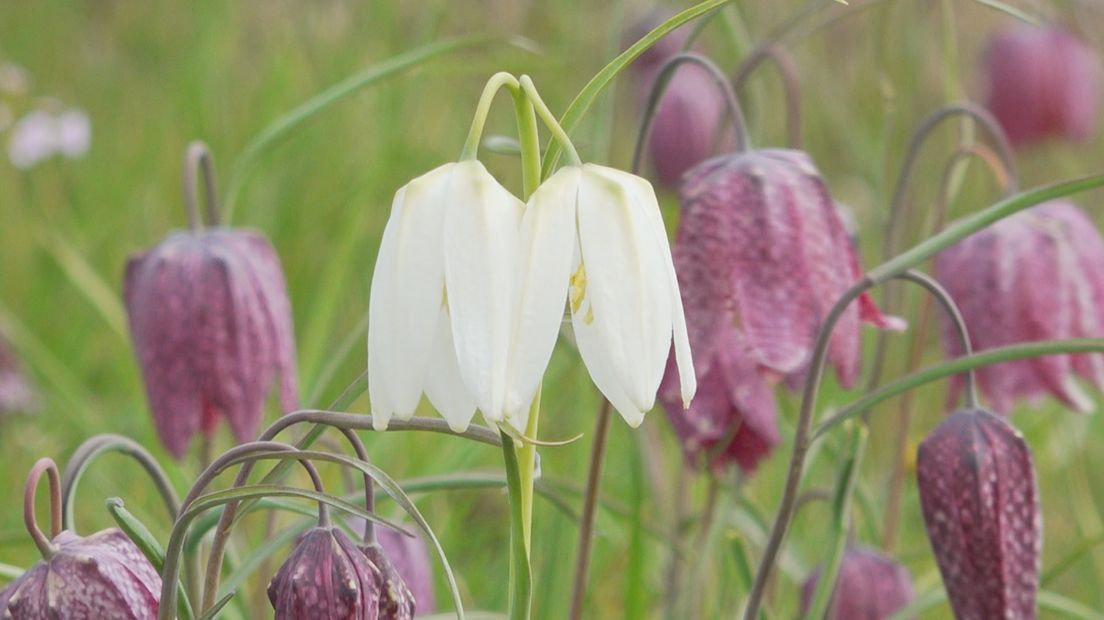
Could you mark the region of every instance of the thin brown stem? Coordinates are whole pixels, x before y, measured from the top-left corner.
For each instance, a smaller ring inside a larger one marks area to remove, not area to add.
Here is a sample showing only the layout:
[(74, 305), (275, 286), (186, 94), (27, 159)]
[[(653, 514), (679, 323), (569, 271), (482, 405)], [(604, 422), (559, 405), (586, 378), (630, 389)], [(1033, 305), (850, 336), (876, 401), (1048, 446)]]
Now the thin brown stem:
[(732, 86), (737, 95), (741, 94), (748, 78), (765, 61), (771, 61), (781, 77), (786, 104), (786, 117), (787, 139), (790, 148), (799, 149), (803, 146), (800, 98), (800, 86), (792, 59), (776, 44), (768, 42), (754, 49), (743, 61), (737, 70)]
[[(28, 475), (24, 489), (24, 522), (27, 530), (44, 559), (48, 560), (56, 553), (57, 547), (50, 541), (59, 535), (62, 530), (61, 491), (60, 474), (54, 461), (49, 458), (41, 458), (32, 467)], [(39, 482), (43, 473), (48, 474), (50, 494), (50, 503), (51, 533), (49, 539), (38, 526), (35, 514), (36, 493)]]
[(736, 130), (736, 151), (740, 152), (749, 148), (745, 118), (737, 98), (723, 72), (709, 59), (699, 54), (691, 52), (683, 52), (673, 56), (664, 63), (657, 74), (650, 93), (635, 144), (631, 169), (634, 174), (638, 174), (643, 165), (644, 153), (661, 100), (676, 70), (684, 63), (696, 64), (708, 72), (725, 100), (728, 111)]
[(594, 527), (601, 481), (601, 475), (611, 418), (611, 404), (603, 397), (597, 418), (594, 439), (592, 445), (583, 509), (580, 519), (575, 570), (569, 618), (579, 620), (582, 616), (589, 563), (592, 551)]
[(214, 227), (220, 225), (220, 218), (218, 212), (216, 181), (213, 163), (213, 158), (207, 145), (201, 141), (192, 141), (186, 149), (183, 177), (183, 188), (188, 218), (189, 226), (193, 231), (202, 228), (202, 223), (199, 216), (196, 194), (197, 177), (202, 173), (206, 205), (207, 226)]

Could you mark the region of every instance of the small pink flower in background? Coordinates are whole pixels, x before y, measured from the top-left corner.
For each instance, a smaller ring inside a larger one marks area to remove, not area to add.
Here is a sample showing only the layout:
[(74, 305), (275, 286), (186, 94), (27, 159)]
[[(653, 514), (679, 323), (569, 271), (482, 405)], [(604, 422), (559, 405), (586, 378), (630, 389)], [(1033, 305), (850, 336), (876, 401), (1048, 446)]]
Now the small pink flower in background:
[[(878, 551), (864, 547), (853, 546), (846, 550), (840, 564), (834, 592), (825, 616), (825, 620), (885, 620), (910, 603), (915, 596), (911, 578), (906, 568)], [(820, 576), (819, 568), (805, 582), (802, 589), (802, 608), (804, 614), (812, 602)]]
[(40, 397), (37, 391), (25, 374), (18, 360), (6, 341), (0, 335), (0, 414), (18, 412), (33, 412), (39, 407)]
[(127, 264), (124, 289), (131, 334), (158, 434), (171, 454), (182, 458), (193, 435), (198, 431), (212, 436), (221, 417), (226, 419), (239, 442), (255, 438), (273, 379), (279, 376), (281, 405), (286, 412), (299, 406), (294, 336), (287, 290), (279, 258), (263, 234), (226, 228), (174, 233), (151, 250), (134, 255)]
[(157, 617), (162, 583), (159, 574), (130, 539), (118, 529), (108, 529), (83, 539), (68, 531), (61, 532), (52, 542), (57, 548), (53, 555), (38, 563), (0, 592), (0, 617), (33, 620), (60, 618), (72, 620), (96, 620), (110, 618), (130, 618), (136, 620), (152, 620)]
[(747, 474), (753, 473), (760, 461), (767, 457), (780, 440), (772, 383), (750, 354), (738, 331), (733, 327), (721, 336), (722, 340), (713, 350), (714, 357), (705, 373), (698, 378), (698, 390), (689, 408), (684, 408), (680, 393), (677, 368), (671, 356), (659, 391), (658, 398), (681, 441), (687, 461), (692, 465), (708, 465), (718, 470), (734, 462)]
[[(802, 371), (809, 361), (818, 328), (837, 299), (862, 277), (860, 262), (836, 207), (811, 159), (801, 151), (774, 149), (735, 154), (708, 160), (688, 172), (681, 187), (682, 216), (673, 253), (688, 324), (691, 348), (699, 377), (707, 374), (716, 349), (734, 324), (740, 331), (752, 358), (765, 369), (781, 375)], [(860, 320), (882, 328), (903, 329), (900, 319), (883, 316), (866, 294), (841, 317), (830, 345), (829, 357), (843, 386), (851, 387), (858, 376), (861, 359)]]
[[(1037, 340), (1104, 337), (1104, 242), (1091, 219), (1071, 202), (1057, 201), (1045, 203), (1001, 221), (973, 235), (937, 255), (936, 275), (959, 305), (976, 351)], [(1104, 389), (1104, 356), (1097, 354), (1047, 356), (979, 368), (976, 372), (980, 388), (997, 413), (1008, 414), (1019, 399), (1035, 402), (1049, 394), (1074, 410), (1092, 411), (1094, 401), (1077, 385), (1076, 376), (1089, 380), (1099, 389)], [(950, 356), (962, 355), (951, 326), (944, 323), (944, 345)], [(952, 381), (951, 403), (958, 399), (963, 381), (959, 378)]]
[(58, 114), (43, 110), (35, 110), (21, 117), (11, 129), (8, 142), (8, 156), (13, 166), (22, 169), (28, 169), (56, 155), (62, 155), (68, 158), (78, 158), (87, 153), (91, 143), (91, 123), (86, 113), (76, 108), (71, 108)]
[[(672, 187), (677, 185), (683, 173), (712, 154), (723, 136), (717, 135), (725, 121), (725, 101), (709, 72), (698, 65), (687, 63), (676, 68), (657, 109), (648, 145), (648, 151), (659, 181), (663, 184)], [(689, 28), (680, 28), (669, 34), (641, 55), (633, 65), (634, 81), (640, 106), (645, 105), (660, 70), (665, 62), (680, 51), (689, 33)], [(633, 30), (634, 42), (660, 23), (663, 19), (649, 18)]]
[(990, 42), (984, 56), (984, 70), (986, 82), (986, 105), (1000, 122), (1012, 143), (1025, 143), (1052, 137), (1080, 140), (1088, 138), (1095, 130), (1100, 113), (1102, 74), (1099, 52), (1093, 50), (1067, 30), (1054, 26), (1045, 27), (1020, 26), (997, 34)]
[(993, 618), (1035, 619), (1042, 539), (1041, 514), (1031, 454), (1021, 435), (1001, 418), (982, 410), (958, 411), (947, 418), (919, 445), (917, 475), (920, 500), (929, 539), (940, 569), (948, 598), (958, 618), (979, 620)]

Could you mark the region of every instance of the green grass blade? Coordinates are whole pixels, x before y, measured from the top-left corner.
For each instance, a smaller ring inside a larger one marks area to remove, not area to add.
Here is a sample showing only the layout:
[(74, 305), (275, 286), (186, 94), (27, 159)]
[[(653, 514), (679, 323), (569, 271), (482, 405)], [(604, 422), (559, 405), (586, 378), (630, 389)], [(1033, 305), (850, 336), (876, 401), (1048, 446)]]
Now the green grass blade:
[[(144, 524), (125, 508), (123, 500), (117, 497), (111, 497), (106, 502), (107, 508), (114, 521), (122, 531), (138, 548), (159, 573), (163, 570), (164, 563), (164, 551), (160, 544)], [(194, 619), (194, 613), (185, 589), (178, 584), (179, 595), (177, 601), (178, 612), (182, 620), (190, 620)]]

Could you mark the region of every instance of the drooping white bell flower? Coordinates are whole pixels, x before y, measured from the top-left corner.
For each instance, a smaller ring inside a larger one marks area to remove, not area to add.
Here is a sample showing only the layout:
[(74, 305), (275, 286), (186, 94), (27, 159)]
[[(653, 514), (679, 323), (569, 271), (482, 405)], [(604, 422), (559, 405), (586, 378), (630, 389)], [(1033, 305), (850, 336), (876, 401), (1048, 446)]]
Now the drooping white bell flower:
[(588, 164), (561, 168), (532, 194), (522, 224), (521, 277), (525, 285), (519, 295), (516, 349), (525, 352), (526, 363), (510, 366), (515, 377), (508, 383), (518, 389), (507, 398), (508, 413), (528, 404), (552, 353), (565, 298), (569, 306), (578, 348), (595, 384), (631, 427), (639, 425), (654, 403), (673, 339), (683, 401), (688, 404), (697, 389), (679, 291), (670, 250), (654, 190), (648, 181), (632, 174), (602, 166)]
[(466, 430), (477, 407), (491, 423), (505, 423), (504, 404), (516, 304), (518, 232), (525, 205), (499, 184), (480, 162), (472, 160), (443, 165), (411, 181), (396, 193), (378, 256), (370, 291), (368, 347), (369, 387), (374, 426), (384, 430), (393, 415), (405, 420), (413, 415), (423, 392), (455, 431)]

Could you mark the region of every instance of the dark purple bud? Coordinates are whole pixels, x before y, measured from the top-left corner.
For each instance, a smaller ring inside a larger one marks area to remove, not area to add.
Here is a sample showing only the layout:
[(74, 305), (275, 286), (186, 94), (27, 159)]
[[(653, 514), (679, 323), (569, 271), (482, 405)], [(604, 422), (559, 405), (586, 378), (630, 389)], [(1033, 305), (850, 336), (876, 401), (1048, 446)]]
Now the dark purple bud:
[[(839, 567), (834, 592), (824, 620), (885, 620), (910, 603), (914, 596), (912, 581), (907, 569), (890, 558), (874, 550), (863, 547), (851, 547), (846, 550)], [(820, 576), (819, 568), (806, 581), (802, 590), (802, 610), (803, 616), (812, 602)]]
[(304, 534), (286, 561), (277, 572), (268, 586), (268, 597), (275, 611), (275, 620), (296, 620), (302, 618), (312, 618), (318, 620), (374, 620), (387, 618), (379, 614), (381, 601), (380, 571), (342, 530), (332, 527), (317, 527)]
[(1099, 55), (1070, 32), (1056, 26), (1042, 27), (1020, 26), (996, 35), (989, 43), (984, 59), (984, 72), (987, 83), (986, 105), (1000, 122), (1012, 143), (1025, 143), (1051, 137), (1085, 141), (1095, 130), (1099, 111), (1102, 77)]
[(298, 407), (294, 334), (285, 282), (278, 256), (263, 235), (249, 230), (209, 229), (201, 232), (176, 232), (152, 249), (132, 257), (127, 266), (124, 290), (132, 337), (158, 434), (171, 454), (182, 458), (193, 435), (200, 430), (211, 436), (220, 418), (225, 418), (239, 442), (255, 438), (274, 376), (279, 376), (281, 404), (285, 412)]
[[(715, 356), (713, 350), (735, 323), (739, 328), (755, 361), (780, 375), (799, 371), (808, 364), (818, 328), (835, 301), (862, 277), (860, 262), (828, 189), (808, 155), (801, 151), (773, 149), (734, 154), (709, 160), (688, 171), (681, 189), (682, 216), (673, 253), (688, 326), (690, 343), (699, 375), (704, 375)], [(840, 318), (828, 354), (842, 384), (851, 387), (857, 377), (861, 360), (860, 320), (884, 328), (903, 329), (901, 320), (883, 316), (866, 294)]]
[(746, 474), (753, 473), (760, 461), (769, 455), (780, 439), (777, 423), (777, 414), (771, 382), (751, 355), (740, 335), (734, 328), (730, 328), (712, 350), (714, 357), (705, 373), (698, 376), (698, 390), (689, 408), (683, 408), (677, 370), (673, 356), (669, 357), (667, 368), (658, 393), (658, 398), (681, 441), (685, 457), (692, 466), (706, 464), (718, 470), (735, 462)]
[(84, 538), (63, 530), (51, 543), (55, 547), (50, 557), (38, 563), (0, 592), (0, 617), (24, 620), (100, 620), (110, 618), (126, 618), (136, 620), (155, 619), (158, 614), (161, 580), (159, 574), (129, 538), (118, 529), (109, 529)]
[[(1054, 200), (1005, 219), (969, 237), (936, 256), (936, 272), (940, 281), (959, 303), (975, 351), (1032, 341), (1100, 336), (1104, 331), (1104, 242), (1091, 219), (1071, 203)], [(1049, 394), (1077, 411), (1092, 411), (1093, 401), (1078, 385), (1075, 375), (1089, 380), (1104, 390), (1104, 354), (1053, 355), (978, 368), (977, 377), (980, 388), (997, 413), (1007, 414), (1018, 400), (1034, 401)], [(951, 357), (962, 353), (951, 325), (944, 323), (944, 345)], [(953, 381), (950, 399), (956, 400), (963, 384), (960, 378)]]
[[(722, 95), (709, 72), (701, 66), (691, 63), (684, 63), (675, 69), (656, 112), (648, 144), (649, 154), (659, 182), (670, 187), (676, 186), (683, 174), (694, 166), (710, 157), (718, 147), (727, 149), (732, 143), (732, 131), (719, 135), (725, 128), (726, 105)], [(652, 82), (647, 85), (650, 91)]]
[(0, 335), (0, 414), (19, 412), (33, 412), (39, 407), (40, 399), (38, 392), (26, 376), (18, 360), (5, 339)]
[[(641, 73), (646, 73), (650, 71), (652, 76), (667, 59), (681, 51), (691, 31), (689, 27), (684, 26), (676, 29), (662, 38), (642, 53), (632, 65), (634, 70)], [(655, 11), (634, 24), (626, 33), (624, 44), (626, 48), (634, 44), (673, 15), (662, 11)]]
[(388, 528), (377, 527), (375, 531), (380, 545), (396, 569), (412, 595), (420, 614), (431, 614), (436, 609), (434, 583), (431, 560), (426, 542), (421, 536), (411, 537)]
[(1041, 515), (1031, 454), (1021, 435), (1004, 420), (984, 410), (958, 411), (947, 418), (920, 444), (917, 465), (919, 494), (929, 538), (940, 569), (947, 595), (959, 620), (987, 620), (992, 618), (1035, 619), (1042, 537)]
[(362, 546), (361, 550), (377, 571), (377, 588), (379, 595), (378, 618), (382, 620), (410, 620), (414, 617), (416, 602), (413, 594), (398, 569), (389, 558), (387, 553), (379, 543), (370, 545)]

